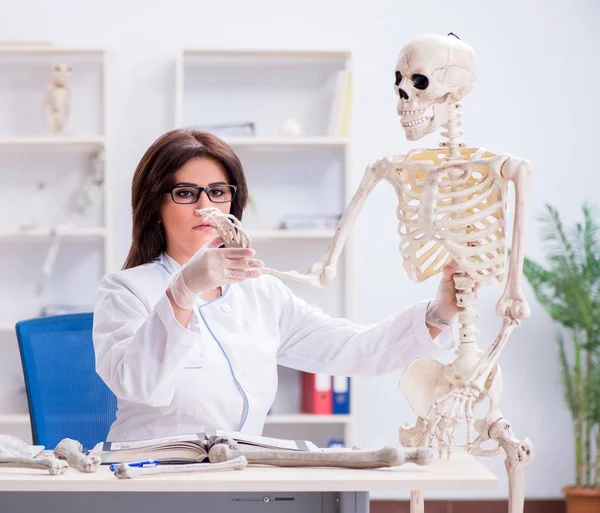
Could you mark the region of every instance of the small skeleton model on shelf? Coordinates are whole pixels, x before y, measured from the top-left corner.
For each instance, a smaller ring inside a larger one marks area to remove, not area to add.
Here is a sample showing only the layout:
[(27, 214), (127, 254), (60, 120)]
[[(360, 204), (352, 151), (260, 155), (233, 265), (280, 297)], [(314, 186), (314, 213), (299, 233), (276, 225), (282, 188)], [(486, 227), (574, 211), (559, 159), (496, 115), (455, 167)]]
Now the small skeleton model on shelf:
[[(453, 362), (446, 365), (432, 359), (419, 358), (409, 364), (401, 377), (400, 387), (417, 416), (415, 425), (404, 425), (399, 428), (399, 439), (405, 447), (430, 446), (437, 440), (439, 455), (450, 457), (457, 425), (465, 420), (468, 452), (482, 456), (504, 453), (509, 485), (509, 513), (523, 512), (525, 469), (535, 454), (531, 440), (518, 440), (499, 408), (503, 377), (498, 362), (510, 334), (531, 314), (522, 290), (525, 218), (532, 167), (527, 160), (507, 154), (495, 154), (484, 148), (468, 148), (461, 140), (460, 103), (474, 86), (476, 73), (476, 59), (473, 49), (453, 34), (422, 36), (408, 43), (400, 52), (394, 72), (398, 115), (408, 141), (420, 140), (443, 126), (443, 140), (436, 149), (413, 149), (405, 155), (387, 156), (368, 165), (361, 183), (343, 215), (335, 235), (321, 260), (310, 267), (307, 273), (262, 269), (263, 273), (320, 286), (328, 285), (336, 277), (337, 263), (351, 229), (368, 196), (377, 184), (384, 181), (393, 187), (398, 198), (397, 215), (400, 239), (400, 251), (407, 274), (414, 281), (421, 282), (441, 272), (445, 264), (454, 259), (457, 265), (454, 276), (457, 293), (460, 344)], [(499, 333), (485, 352), (478, 347), (476, 287), (500, 284), (506, 277), (506, 285), (494, 309), (502, 323)], [(507, 264), (506, 218), (508, 209), (507, 192), (511, 181), (515, 192), (512, 250)], [(489, 400), (487, 412), (483, 418), (474, 420), (474, 405)], [(481, 444), (490, 440), (497, 442), (493, 449), (484, 449)]]
[[(81, 182), (71, 195), (69, 199), (69, 207), (67, 211), (65, 220), (61, 222), (55, 222), (50, 229), (51, 240), (42, 269), (42, 273), (36, 286), (36, 296), (40, 297), (50, 282), (62, 240), (61, 229), (77, 227), (94, 224), (95, 220), (87, 218), (94, 207), (100, 206), (102, 199), (102, 186), (104, 182), (104, 154), (102, 150), (90, 156), (90, 168), (86, 170)], [(38, 213), (47, 213), (48, 209), (44, 204), (43, 208), (38, 208)], [(47, 194), (44, 199), (50, 199)]]
[(66, 223), (68, 225), (75, 224), (75, 225), (87, 222), (86, 217), (92, 209), (100, 205), (102, 198), (102, 187), (104, 183), (104, 151), (99, 151), (91, 155), (89, 168), (85, 171), (80, 184), (73, 192), (69, 199), (69, 211)]
[(72, 71), (71, 65), (63, 63), (53, 64), (50, 83), (47, 85), (44, 100), (44, 119), (47, 135), (64, 135), (70, 111), (71, 91), (69, 81)]

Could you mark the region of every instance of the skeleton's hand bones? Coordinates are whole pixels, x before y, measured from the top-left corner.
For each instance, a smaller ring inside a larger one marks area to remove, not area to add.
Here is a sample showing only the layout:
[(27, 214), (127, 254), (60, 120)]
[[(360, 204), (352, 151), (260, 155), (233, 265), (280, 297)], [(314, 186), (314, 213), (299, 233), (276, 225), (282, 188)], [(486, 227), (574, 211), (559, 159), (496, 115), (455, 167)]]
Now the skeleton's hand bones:
[(430, 421), (430, 426), (441, 418), (446, 418), (459, 420), (463, 418), (467, 402), (472, 402), (476, 400), (482, 392), (482, 388), (473, 382), (467, 382), (462, 385), (456, 386), (445, 396), (435, 401), (432, 405), (430, 411), (426, 420)]

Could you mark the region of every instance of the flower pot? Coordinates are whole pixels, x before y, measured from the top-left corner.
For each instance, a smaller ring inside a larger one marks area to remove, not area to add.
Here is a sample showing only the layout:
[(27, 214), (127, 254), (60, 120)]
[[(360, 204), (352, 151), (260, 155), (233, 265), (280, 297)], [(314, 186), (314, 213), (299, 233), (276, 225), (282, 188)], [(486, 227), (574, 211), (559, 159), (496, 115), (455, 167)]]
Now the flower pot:
[(571, 487), (564, 487), (562, 491), (565, 495), (566, 501), (566, 509), (567, 513), (596, 513), (600, 512), (600, 488), (582, 488), (573, 486)]

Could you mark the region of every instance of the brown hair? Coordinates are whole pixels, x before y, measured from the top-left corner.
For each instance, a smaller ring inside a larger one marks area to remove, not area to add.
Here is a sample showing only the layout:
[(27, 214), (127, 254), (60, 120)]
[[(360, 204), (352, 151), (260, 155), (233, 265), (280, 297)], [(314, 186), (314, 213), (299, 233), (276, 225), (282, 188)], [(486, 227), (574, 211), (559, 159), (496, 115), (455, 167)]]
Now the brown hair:
[(132, 243), (123, 270), (150, 262), (159, 256), (166, 248), (166, 238), (163, 224), (159, 222), (164, 190), (170, 186), (175, 172), (191, 159), (199, 157), (211, 158), (223, 166), (231, 184), (237, 186), (237, 193), (231, 205), (231, 214), (241, 221), (248, 198), (247, 184), (242, 164), (237, 156), (227, 144), (212, 134), (193, 129), (176, 129), (166, 133), (157, 139), (147, 150), (139, 162), (132, 181)]

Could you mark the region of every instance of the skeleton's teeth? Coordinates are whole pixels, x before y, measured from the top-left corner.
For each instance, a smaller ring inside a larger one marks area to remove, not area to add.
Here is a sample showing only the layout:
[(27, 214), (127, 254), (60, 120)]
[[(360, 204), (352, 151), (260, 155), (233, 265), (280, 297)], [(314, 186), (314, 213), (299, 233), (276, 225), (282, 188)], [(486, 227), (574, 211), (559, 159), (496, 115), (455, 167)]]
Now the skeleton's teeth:
[(416, 116), (420, 117), (425, 111), (425, 109), (421, 109), (417, 110), (399, 110), (398, 113), (402, 116)]
[(413, 127), (421, 124), (427, 121), (431, 120), (431, 116), (424, 116), (424, 117), (417, 118), (419, 119), (409, 121), (405, 121), (401, 123), (403, 127)]

